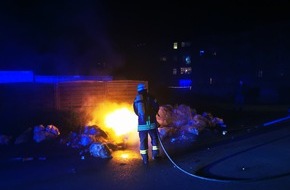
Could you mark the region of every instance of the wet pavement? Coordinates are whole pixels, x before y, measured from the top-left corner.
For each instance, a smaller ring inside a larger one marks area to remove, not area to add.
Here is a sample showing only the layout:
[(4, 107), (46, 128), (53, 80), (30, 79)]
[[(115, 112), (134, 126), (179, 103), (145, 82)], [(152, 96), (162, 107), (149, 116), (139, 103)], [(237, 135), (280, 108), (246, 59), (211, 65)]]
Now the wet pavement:
[[(237, 116), (241, 117), (239, 121), (243, 123), (230, 123), (227, 116), (225, 123), (229, 123), (228, 132), (225, 136), (218, 132), (206, 131), (198, 136), (193, 142), (172, 142), (168, 139), (162, 142), (163, 148), (161, 160), (150, 160), (149, 165), (144, 166), (140, 159), (137, 147), (130, 146), (123, 150), (114, 151), (111, 159), (105, 159), (86, 156), (83, 160), (77, 151), (55, 142), (50, 142), (38, 144), (8, 145), (1, 145), (0, 168), (0, 189), (72, 189), (186, 189), (205, 190), (210, 189), (233, 190), (252, 190), (257, 189), (270, 190), (290, 190), (290, 148), (290, 120), (279, 122), (275, 119), (288, 117), (288, 113), (264, 115), (256, 112), (252, 113), (247, 113), (232, 115), (234, 121), (237, 121)], [(266, 126), (262, 125), (271, 121), (277, 121), (272, 124)]]

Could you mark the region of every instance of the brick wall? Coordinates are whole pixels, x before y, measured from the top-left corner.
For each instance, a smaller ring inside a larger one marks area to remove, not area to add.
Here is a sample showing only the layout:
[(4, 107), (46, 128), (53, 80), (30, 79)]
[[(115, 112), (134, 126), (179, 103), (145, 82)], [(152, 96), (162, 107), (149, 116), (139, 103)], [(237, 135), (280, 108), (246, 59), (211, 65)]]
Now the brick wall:
[(126, 80), (116, 80), (114, 81), (99, 82), (97, 81), (86, 81), (68, 82), (58, 83), (56, 86), (55, 96), (56, 102), (56, 108), (59, 110), (65, 110), (69, 109), (72, 110), (87, 107), (94, 107), (96, 104), (96, 102), (101, 102), (106, 100), (115, 102), (120, 103), (132, 103), (136, 94), (136, 87), (139, 82), (144, 82), (148, 87), (148, 82), (144, 81)]

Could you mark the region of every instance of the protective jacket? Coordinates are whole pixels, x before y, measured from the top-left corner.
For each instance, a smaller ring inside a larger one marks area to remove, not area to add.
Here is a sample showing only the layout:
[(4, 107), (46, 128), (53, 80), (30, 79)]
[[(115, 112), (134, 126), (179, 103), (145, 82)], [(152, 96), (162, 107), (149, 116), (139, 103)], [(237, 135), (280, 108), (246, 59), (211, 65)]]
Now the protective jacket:
[(157, 114), (159, 107), (159, 105), (157, 101), (153, 96), (148, 93), (147, 94), (147, 90), (141, 90), (143, 91), (139, 91), (135, 98), (133, 105), (134, 111), (135, 113), (138, 117), (138, 131), (141, 131), (153, 129), (157, 128), (156, 114)]

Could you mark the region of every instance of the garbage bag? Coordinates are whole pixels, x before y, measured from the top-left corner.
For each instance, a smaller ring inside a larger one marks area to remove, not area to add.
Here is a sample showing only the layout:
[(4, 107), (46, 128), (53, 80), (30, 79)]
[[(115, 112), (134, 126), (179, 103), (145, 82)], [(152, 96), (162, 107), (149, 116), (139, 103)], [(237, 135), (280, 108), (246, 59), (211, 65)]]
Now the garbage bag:
[(90, 145), (90, 154), (95, 157), (105, 158), (109, 158), (113, 157), (111, 155), (111, 151), (106, 144), (98, 143), (100, 142), (95, 142)]

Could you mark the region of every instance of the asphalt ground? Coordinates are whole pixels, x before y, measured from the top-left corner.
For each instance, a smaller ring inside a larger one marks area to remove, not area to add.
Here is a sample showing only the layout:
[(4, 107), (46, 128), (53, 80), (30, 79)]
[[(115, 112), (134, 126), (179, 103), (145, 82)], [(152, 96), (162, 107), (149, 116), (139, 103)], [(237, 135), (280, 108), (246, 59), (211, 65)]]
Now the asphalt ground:
[[(138, 154), (138, 147), (126, 147), (126, 149), (113, 152), (111, 159), (88, 157), (81, 159), (79, 152), (60, 144), (56, 141), (49, 141), (41, 144), (29, 143), (19, 145), (4, 145), (0, 147), (1, 152), (0, 161), (0, 189), (6, 190), (15, 189), (197, 189), (248, 190), (257, 189), (270, 190), (274, 189), (279, 190), (290, 189), (290, 166), (289, 162), (290, 154), (289, 146), (290, 142), (290, 124), (288, 119), (281, 121), (281, 118), (286, 118), (290, 115), (284, 111), (264, 112), (259, 110), (251, 111), (239, 111), (225, 110), (220, 113), (228, 127), (228, 133), (224, 136), (218, 131), (205, 131), (189, 142), (173, 142), (169, 139), (162, 142), (163, 147), (160, 160), (150, 160), (148, 165), (144, 166)], [(129, 157), (122, 157), (128, 153)]]

